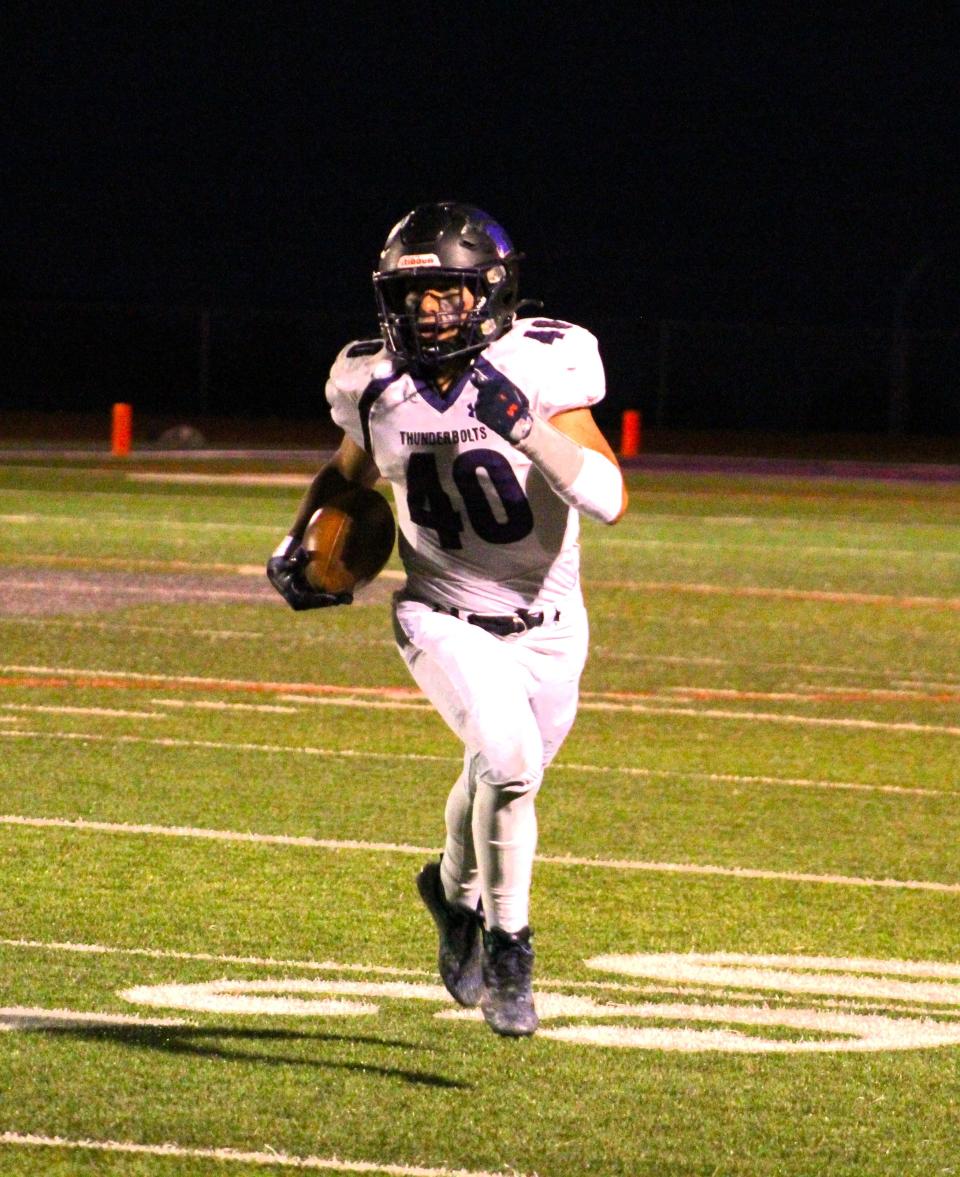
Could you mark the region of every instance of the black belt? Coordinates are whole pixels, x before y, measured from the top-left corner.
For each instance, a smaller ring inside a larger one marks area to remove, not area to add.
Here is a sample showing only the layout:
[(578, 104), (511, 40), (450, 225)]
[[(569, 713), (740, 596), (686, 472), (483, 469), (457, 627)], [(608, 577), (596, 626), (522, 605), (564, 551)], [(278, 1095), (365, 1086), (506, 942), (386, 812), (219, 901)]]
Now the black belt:
[(452, 607), (434, 605), (434, 610), (443, 612), (463, 620), (497, 636), (506, 636), (522, 633), (542, 625), (547, 621), (557, 621), (560, 615), (559, 610), (551, 610), (545, 615), (544, 611), (532, 612), (521, 608), (508, 615), (491, 615), (471, 613)]

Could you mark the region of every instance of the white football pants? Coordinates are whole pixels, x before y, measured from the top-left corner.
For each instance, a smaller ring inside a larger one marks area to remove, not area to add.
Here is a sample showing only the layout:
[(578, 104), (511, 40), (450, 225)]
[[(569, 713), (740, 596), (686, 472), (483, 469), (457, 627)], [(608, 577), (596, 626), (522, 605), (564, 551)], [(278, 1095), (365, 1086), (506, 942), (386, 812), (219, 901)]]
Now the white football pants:
[(445, 809), (446, 839), (440, 871), (447, 899), (476, 909), (481, 897), (487, 926), (517, 932), (529, 923), (529, 897), (537, 835), (534, 801), (545, 770), (567, 736), (576, 714), (579, 680), (586, 659), (588, 640), (587, 614), (581, 601), (569, 602), (555, 621), (517, 635), (499, 638), (472, 624), (398, 595), (393, 603), (398, 646), (417, 684), (465, 746), (463, 771), (450, 792)]

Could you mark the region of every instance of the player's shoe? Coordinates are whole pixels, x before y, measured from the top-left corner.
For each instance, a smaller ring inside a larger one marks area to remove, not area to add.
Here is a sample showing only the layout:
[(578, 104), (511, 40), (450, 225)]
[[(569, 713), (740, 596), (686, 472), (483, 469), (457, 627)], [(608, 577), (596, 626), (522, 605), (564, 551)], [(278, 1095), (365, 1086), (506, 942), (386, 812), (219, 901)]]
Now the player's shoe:
[(527, 927), (516, 933), (509, 934), (496, 927), (484, 932), (482, 964), (484, 988), (480, 1003), (484, 1018), (495, 1033), (505, 1036), (519, 1037), (532, 1035), (538, 1027), (539, 1021), (534, 1005), (532, 982), (534, 955), (531, 929)]
[(460, 1005), (473, 1008), (479, 1003), (484, 985), (481, 963), (481, 940), (482, 918), (478, 913), (456, 904), (449, 903), (444, 895), (439, 862), (430, 862), (420, 871), (416, 880), (419, 893), (435, 923), (439, 934), (438, 966), (440, 975), (446, 988)]

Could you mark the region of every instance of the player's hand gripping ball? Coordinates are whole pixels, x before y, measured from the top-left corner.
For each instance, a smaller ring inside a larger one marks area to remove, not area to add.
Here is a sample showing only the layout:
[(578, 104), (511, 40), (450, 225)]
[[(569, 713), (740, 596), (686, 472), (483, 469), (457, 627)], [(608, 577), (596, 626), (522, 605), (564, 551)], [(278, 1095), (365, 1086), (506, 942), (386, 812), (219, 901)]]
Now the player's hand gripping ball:
[(372, 489), (356, 486), (334, 497), (311, 517), (301, 541), (304, 554), (303, 577), (314, 592), (336, 596), (353, 593), (372, 581), (387, 563), (395, 543), (396, 529), (391, 508), (383, 495)]
[(354, 590), (369, 582), (382, 570), (392, 550), (396, 530), (389, 504), (379, 493), (356, 485), (336, 496), (313, 515), (299, 544), (289, 536), (268, 561), (266, 571), (272, 585), (295, 612), (352, 603)]

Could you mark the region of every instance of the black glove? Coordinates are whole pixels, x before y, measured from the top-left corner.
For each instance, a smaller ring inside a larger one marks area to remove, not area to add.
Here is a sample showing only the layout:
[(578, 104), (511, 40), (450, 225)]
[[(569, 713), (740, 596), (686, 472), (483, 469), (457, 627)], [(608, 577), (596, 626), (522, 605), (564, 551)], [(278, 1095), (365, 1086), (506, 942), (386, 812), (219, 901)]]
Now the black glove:
[(318, 590), (309, 585), (303, 571), (308, 561), (308, 555), (301, 546), (288, 537), (287, 543), (281, 545), (267, 563), (266, 574), (272, 585), (295, 611), (352, 604), (353, 599), (352, 593), (329, 593)]
[(474, 411), (477, 419), (514, 445), (523, 440), (530, 431), (533, 421), (526, 395), (504, 375), (484, 361), (478, 361), (470, 378), (478, 390)]

